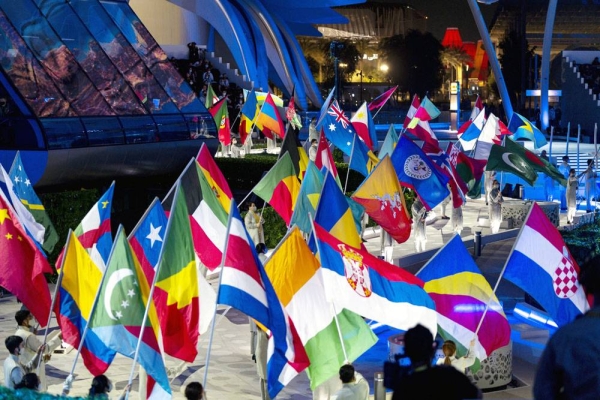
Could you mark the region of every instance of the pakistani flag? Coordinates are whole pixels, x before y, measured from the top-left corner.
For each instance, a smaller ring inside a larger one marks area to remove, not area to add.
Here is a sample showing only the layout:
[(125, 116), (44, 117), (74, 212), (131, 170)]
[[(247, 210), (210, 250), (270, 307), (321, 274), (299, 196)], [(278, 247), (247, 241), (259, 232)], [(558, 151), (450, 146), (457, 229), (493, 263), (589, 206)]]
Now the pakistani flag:
[(157, 339), (159, 326), (155, 308), (152, 304), (144, 324), (144, 315), (150, 290), (143, 272), (127, 240), (124, 230), (121, 226), (117, 233), (103, 282), (101, 287), (96, 309), (90, 321), (90, 328), (108, 347), (125, 356), (134, 359), (138, 339), (142, 334), (142, 339), (137, 360), (141, 367), (158, 383), (154, 387), (153, 396), (170, 397), (170, 387)]
[(486, 167), (486, 171), (502, 171), (512, 173), (523, 179), (533, 186), (537, 178), (537, 172), (531, 167), (530, 163), (517, 152), (512, 152), (506, 148), (493, 143)]

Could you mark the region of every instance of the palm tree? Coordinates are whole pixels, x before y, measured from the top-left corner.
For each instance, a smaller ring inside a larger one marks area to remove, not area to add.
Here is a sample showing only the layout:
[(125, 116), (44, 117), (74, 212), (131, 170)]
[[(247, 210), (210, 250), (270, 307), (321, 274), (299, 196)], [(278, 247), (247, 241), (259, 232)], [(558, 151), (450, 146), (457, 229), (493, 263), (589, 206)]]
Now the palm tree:
[(440, 56), (442, 62), (445, 66), (454, 68), (456, 72), (457, 80), (462, 81), (462, 69), (463, 65), (473, 61), (469, 55), (461, 48), (455, 47), (446, 47), (441, 51)]
[[(318, 77), (317, 81), (321, 83), (323, 82), (323, 77), (322, 66), (329, 62), (328, 53), (323, 50), (322, 41), (308, 38), (297, 38), (298, 41), (301, 47), (305, 57), (309, 63), (309, 66), (314, 67), (310, 61), (311, 58), (318, 67)], [(314, 70), (313, 73), (317, 73)]]

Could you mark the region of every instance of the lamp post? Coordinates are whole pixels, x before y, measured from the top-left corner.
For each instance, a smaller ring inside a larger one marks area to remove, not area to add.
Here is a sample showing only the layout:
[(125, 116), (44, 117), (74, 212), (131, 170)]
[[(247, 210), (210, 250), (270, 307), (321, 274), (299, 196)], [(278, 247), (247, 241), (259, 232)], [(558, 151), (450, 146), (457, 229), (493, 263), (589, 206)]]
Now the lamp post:
[(360, 76), (360, 103), (362, 106), (363, 100), (363, 72), (362, 70), (358, 70), (360, 71), (355, 74), (358, 76)]
[(335, 97), (340, 104), (339, 76), (339, 58), (341, 50), (344, 48), (344, 44), (336, 41), (332, 41), (330, 45), (330, 55), (334, 60), (334, 79)]

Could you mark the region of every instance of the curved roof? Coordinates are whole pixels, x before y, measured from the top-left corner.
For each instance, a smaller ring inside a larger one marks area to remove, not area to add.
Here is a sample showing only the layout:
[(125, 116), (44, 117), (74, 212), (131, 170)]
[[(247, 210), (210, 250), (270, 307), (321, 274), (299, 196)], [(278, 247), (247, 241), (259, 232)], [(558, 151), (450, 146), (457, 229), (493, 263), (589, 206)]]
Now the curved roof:
[(294, 2), (283, 2), (279, 0), (168, 0), (171, 2), (195, 13), (211, 24), (227, 44), (236, 62), (238, 69), (252, 80), (254, 87), (266, 89), (270, 82), (277, 82), (285, 94), (290, 96), (293, 90), (298, 103), (305, 109), (309, 98), (314, 105), (321, 105), (322, 99), (300, 47), (295, 38), (296, 35), (321, 35), (314, 28), (313, 24), (329, 23), (338, 24), (346, 23), (347, 19), (330, 8), (365, 2), (362, 0), (305, 0)]

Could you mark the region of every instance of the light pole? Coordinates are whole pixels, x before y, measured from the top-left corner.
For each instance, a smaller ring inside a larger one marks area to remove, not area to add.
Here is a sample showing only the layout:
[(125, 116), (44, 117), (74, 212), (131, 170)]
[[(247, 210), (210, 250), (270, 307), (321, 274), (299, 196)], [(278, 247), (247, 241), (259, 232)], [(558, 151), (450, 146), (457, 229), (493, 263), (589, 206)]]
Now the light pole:
[(363, 73), (362, 69), (358, 71), (355, 75), (360, 76), (360, 103), (362, 106), (363, 100)]
[(338, 42), (333, 40), (330, 45), (330, 55), (334, 60), (334, 81), (335, 97), (340, 104), (339, 76), (339, 56), (341, 51), (344, 47), (344, 43)]

